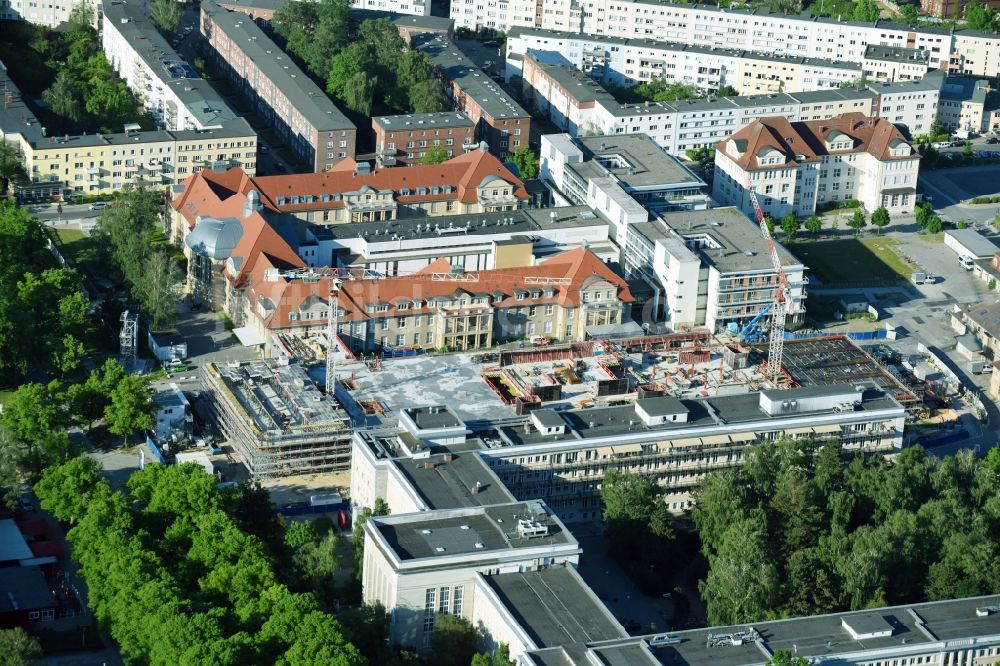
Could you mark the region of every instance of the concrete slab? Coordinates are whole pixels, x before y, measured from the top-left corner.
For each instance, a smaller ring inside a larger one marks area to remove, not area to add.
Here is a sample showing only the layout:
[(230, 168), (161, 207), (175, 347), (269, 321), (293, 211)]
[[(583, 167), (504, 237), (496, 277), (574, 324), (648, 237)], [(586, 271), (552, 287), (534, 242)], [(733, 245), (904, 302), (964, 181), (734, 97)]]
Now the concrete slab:
[(465, 421), (514, 416), (512, 408), (504, 404), (482, 379), (479, 372), (480, 366), (472, 363), (468, 354), (441, 355), (385, 360), (381, 371), (371, 372), (361, 363), (345, 364), (338, 368), (338, 378), (354, 373), (359, 389), (350, 394), (356, 400), (378, 400), (385, 407), (397, 413), (403, 407), (439, 405), (448, 405)]

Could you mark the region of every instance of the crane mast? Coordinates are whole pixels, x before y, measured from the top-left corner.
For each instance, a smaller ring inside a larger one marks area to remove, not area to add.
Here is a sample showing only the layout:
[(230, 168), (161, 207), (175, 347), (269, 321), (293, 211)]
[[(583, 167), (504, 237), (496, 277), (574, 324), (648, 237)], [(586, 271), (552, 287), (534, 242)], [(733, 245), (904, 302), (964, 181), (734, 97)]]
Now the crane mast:
[(781, 375), (784, 334), (787, 312), (787, 307), (790, 300), (790, 286), (784, 271), (777, 248), (766, 222), (764, 213), (760, 206), (754, 189), (750, 188), (749, 192), (758, 225), (767, 244), (770, 257), (778, 282), (771, 308), (771, 329), (769, 337), (769, 343), (767, 363), (767, 376), (776, 387)]

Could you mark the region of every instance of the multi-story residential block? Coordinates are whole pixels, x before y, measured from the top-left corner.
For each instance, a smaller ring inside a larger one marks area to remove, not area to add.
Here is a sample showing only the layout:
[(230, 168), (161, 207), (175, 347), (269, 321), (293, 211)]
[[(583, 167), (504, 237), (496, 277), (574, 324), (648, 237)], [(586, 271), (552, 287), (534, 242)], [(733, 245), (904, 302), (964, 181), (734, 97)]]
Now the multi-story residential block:
[(883, 205), (893, 214), (913, 211), (920, 157), (897, 128), (887, 120), (854, 113), (820, 121), (792, 122), (782, 117), (766, 118), (755, 121), (721, 142), (716, 149), (713, 197), (719, 204), (735, 206), (749, 215), (753, 214), (749, 189), (754, 188), (763, 210), (778, 219), (790, 213), (806, 217), (825, 204), (857, 199), (870, 212)]
[(459, 50), (457, 46), (445, 34), (419, 33), (412, 36), (412, 47), (427, 55), (433, 64), (438, 75), (445, 82), (446, 90), (456, 109), (467, 116), (476, 126), (475, 141), (485, 141), (492, 153), (501, 159), (527, 145), (530, 134), (530, 115), (494, 81)]
[(343, 159), (354, 156), (356, 145), (356, 128), (325, 94), (267, 35), (252, 19), (240, 12), (231, 12), (208, 0), (201, 7), (201, 31), (209, 44), (211, 58), (226, 74), (235, 87), (274, 129), (280, 139), (290, 147), (297, 158), (316, 172), (326, 171)]
[(676, 158), (666, 153), (648, 136), (640, 134), (572, 138), (566, 134), (542, 135), (541, 147), (540, 177), (555, 188), (555, 194), (560, 203), (587, 205), (608, 221), (612, 229), (612, 237), (620, 242), (625, 236), (628, 225), (649, 220), (650, 211), (706, 209), (711, 202), (706, 184)]
[(722, 86), (732, 86), (741, 95), (774, 92), (793, 92), (837, 88), (844, 83), (859, 79), (862, 73), (860, 64), (816, 58), (788, 57), (723, 48), (698, 46), (682, 43), (577, 34), (527, 28), (514, 28), (507, 37), (507, 79), (521, 75), (521, 64), (527, 51), (550, 52), (559, 56), (548, 61), (575, 67), (599, 82), (630, 85), (659, 77), (669, 81), (695, 85), (701, 92), (713, 94)]
[[(523, 58), (522, 94), (524, 99), (561, 129), (573, 136), (645, 133), (672, 155), (684, 155), (686, 151), (710, 147), (755, 119), (772, 115), (782, 115), (790, 119), (807, 120), (830, 118), (843, 113), (859, 112), (869, 116), (877, 110), (878, 94), (870, 90), (843, 89), (796, 93), (774, 93), (763, 95), (727, 97), (655, 103), (621, 104), (597, 83), (581, 72), (546, 61), (546, 53), (530, 51)], [(936, 92), (916, 90), (921, 84), (908, 83), (908, 94), (934, 96), (932, 108), (918, 112), (931, 114), (928, 126), (936, 109)], [(885, 94), (897, 95), (894, 88)]]
[(862, 64), (865, 77), (870, 80), (877, 81), (910, 81), (922, 79), (931, 68), (930, 63), (930, 54), (927, 50), (898, 47), (889, 47), (871, 44), (866, 47)]
[(653, 39), (699, 46), (768, 53), (792, 57), (835, 58), (861, 64), (868, 44), (929, 50), (931, 67), (947, 68), (951, 53), (952, 37), (948, 29), (922, 26), (914, 27), (883, 21), (863, 23), (755, 9), (724, 8), (712, 5), (667, 3), (648, 0), (548, 0), (532, 3), (521, 0), (493, 7), (480, 0), (454, 0), (449, 13), (457, 26), (472, 29), (490, 28), (508, 31), (516, 26), (631, 39)]
[[(663, 213), (652, 221), (629, 226), (622, 247), (622, 264), (626, 277), (640, 279), (648, 285), (653, 294), (643, 311), (653, 319), (665, 321), (676, 331), (696, 326), (720, 333), (732, 325), (741, 327), (773, 302), (778, 283), (767, 245), (758, 227), (736, 208), (725, 207), (706, 210)], [(779, 243), (778, 252), (790, 287), (787, 305), (787, 327), (794, 330), (804, 323), (806, 291), (806, 267)]]
[(905, 127), (913, 136), (929, 133), (933, 122), (937, 115), (941, 92), (946, 76), (942, 70), (933, 70), (918, 81), (885, 82), (871, 83), (868, 89), (876, 95), (874, 110), (870, 113), (885, 119), (897, 126)]
[[(422, 0), (351, 0), (351, 7), (357, 13), (371, 14), (387, 18), (391, 20), (409, 18), (427, 19), (426, 25), (437, 26), (446, 21), (450, 24), (450, 20), (431, 16), (430, 4)], [(265, 24), (270, 22), (275, 11), (284, 4), (284, 0), (221, 0), (217, 3), (226, 9), (244, 13), (256, 20)]]
[(217, 128), (227, 121), (235, 119), (237, 115), (211, 86), (171, 46), (148, 17), (142, 3), (114, 0), (105, 4), (101, 30), (103, 50), (109, 62), (162, 128), (169, 130), (199, 130)]
[(972, 76), (991, 77), (1000, 70), (1000, 38), (992, 33), (962, 29), (953, 32), (953, 44), (949, 69), (950, 73)]
[[(969, 0), (921, 0), (921, 8), (926, 14), (940, 18), (953, 19), (959, 19), (963, 17), (966, 6), (970, 4)], [(984, 2), (976, 3), (994, 9), (1000, 9), (1000, 0), (984, 0)]]
[(35, 0), (3, 0), (0, 4), (0, 20), (21, 21), (46, 26), (50, 28), (58, 28), (67, 24), (74, 10), (83, 5), (90, 11), (94, 29), (99, 29), (102, 12), (102, 2), (85, 0), (48, 0), (48, 2), (39, 2)]
[(978, 133), (1000, 130), (1000, 96), (991, 88), (988, 80), (949, 76), (942, 87), (937, 117), (948, 130), (960, 129)]
[(468, 117), (456, 112), (414, 114), (374, 117), (372, 123), (375, 150), (381, 164), (391, 167), (397, 163), (408, 165), (419, 163), (429, 149), (435, 146), (443, 147), (449, 158), (476, 148), (475, 132), (476, 126)]
[(213, 130), (144, 131), (128, 128), (119, 133), (52, 136), (33, 114), (4, 69), (0, 65), (0, 85), (3, 89), (3, 104), (0, 108), (0, 138), (13, 146), (21, 156), (27, 178), (14, 183), (14, 191), (20, 199), (40, 199), (114, 193), (129, 183), (143, 182), (155, 188), (161, 188), (181, 182), (200, 169), (238, 167), (252, 176), (255, 170), (257, 136), (247, 122), (241, 118), (226, 121)]

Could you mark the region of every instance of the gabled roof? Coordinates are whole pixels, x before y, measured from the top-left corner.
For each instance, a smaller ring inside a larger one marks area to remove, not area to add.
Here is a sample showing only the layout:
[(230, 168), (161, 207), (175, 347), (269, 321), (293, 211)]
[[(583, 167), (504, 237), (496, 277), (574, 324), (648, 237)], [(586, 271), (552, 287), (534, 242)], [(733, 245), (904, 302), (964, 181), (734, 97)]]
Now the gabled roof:
[(774, 165), (760, 165), (756, 158), (772, 149), (784, 153), (788, 166), (820, 160), (823, 155), (831, 154), (826, 145), (831, 142), (842, 142), (845, 137), (853, 141), (852, 148), (833, 151), (837, 154), (867, 152), (882, 161), (897, 159), (909, 159), (913, 156), (893, 156), (890, 151), (901, 143), (908, 143), (898, 129), (886, 119), (866, 116), (862, 113), (854, 112), (841, 115), (832, 119), (798, 122), (789, 122), (785, 117), (765, 117), (753, 121), (717, 145), (718, 151), (732, 158), (725, 150), (727, 143), (734, 142), (741, 154), (735, 161), (743, 170), (774, 169)]
[[(616, 290), (618, 299), (630, 303), (633, 298), (624, 279), (616, 274), (594, 254), (584, 248), (576, 248), (545, 259), (535, 266), (512, 269), (477, 271), (478, 282), (461, 282), (444, 279), (431, 279), (431, 274), (451, 273), (452, 268), (445, 259), (437, 259), (422, 270), (407, 276), (349, 281), (343, 283), (338, 300), (342, 321), (360, 321), (400, 314), (395, 307), (400, 303), (423, 302), (421, 308), (406, 307), (405, 314), (433, 313), (437, 308), (426, 303), (437, 299), (452, 300), (467, 294), (499, 294), (503, 300), (493, 303), (494, 307), (526, 306), (545, 304), (557, 304), (567, 307), (577, 307), (581, 302), (580, 290), (597, 283), (606, 283)], [(258, 260), (247, 283), (251, 303), (263, 299), (278, 304), (276, 309), (262, 317), (265, 327), (272, 329), (299, 325), (289, 319), (289, 314), (299, 310), (312, 296), (326, 297), (331, 285), (327, 278), (307, 285), (300, 280), (281, 280), (267, 283), (263, 278), (264, 273), (271, 265), (269, 256)], [(546, 284), (526, 284), (525, 278), (547, 278), (566, 278), (569, 283), (551, 285), (551, 296), (546, 296)], [(538, 291), (538, 297), (517, 299), (516, 292)], [(368, 305), (388, 305), (388, 311), (368, 313)], [(489, 307), (485, 304), (468, 307)]]

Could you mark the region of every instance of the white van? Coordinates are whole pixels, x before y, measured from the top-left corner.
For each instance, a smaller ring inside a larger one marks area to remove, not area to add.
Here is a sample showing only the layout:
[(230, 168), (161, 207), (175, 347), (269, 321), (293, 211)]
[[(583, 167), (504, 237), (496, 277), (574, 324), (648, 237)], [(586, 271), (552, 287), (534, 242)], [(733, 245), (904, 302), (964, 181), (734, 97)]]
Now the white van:
[(969, 271), (973, 270), (974, 266), (974, 262), (972, 258), (966, 255), (960, 255), (958, 259), (959, 264), (966, 270)]

